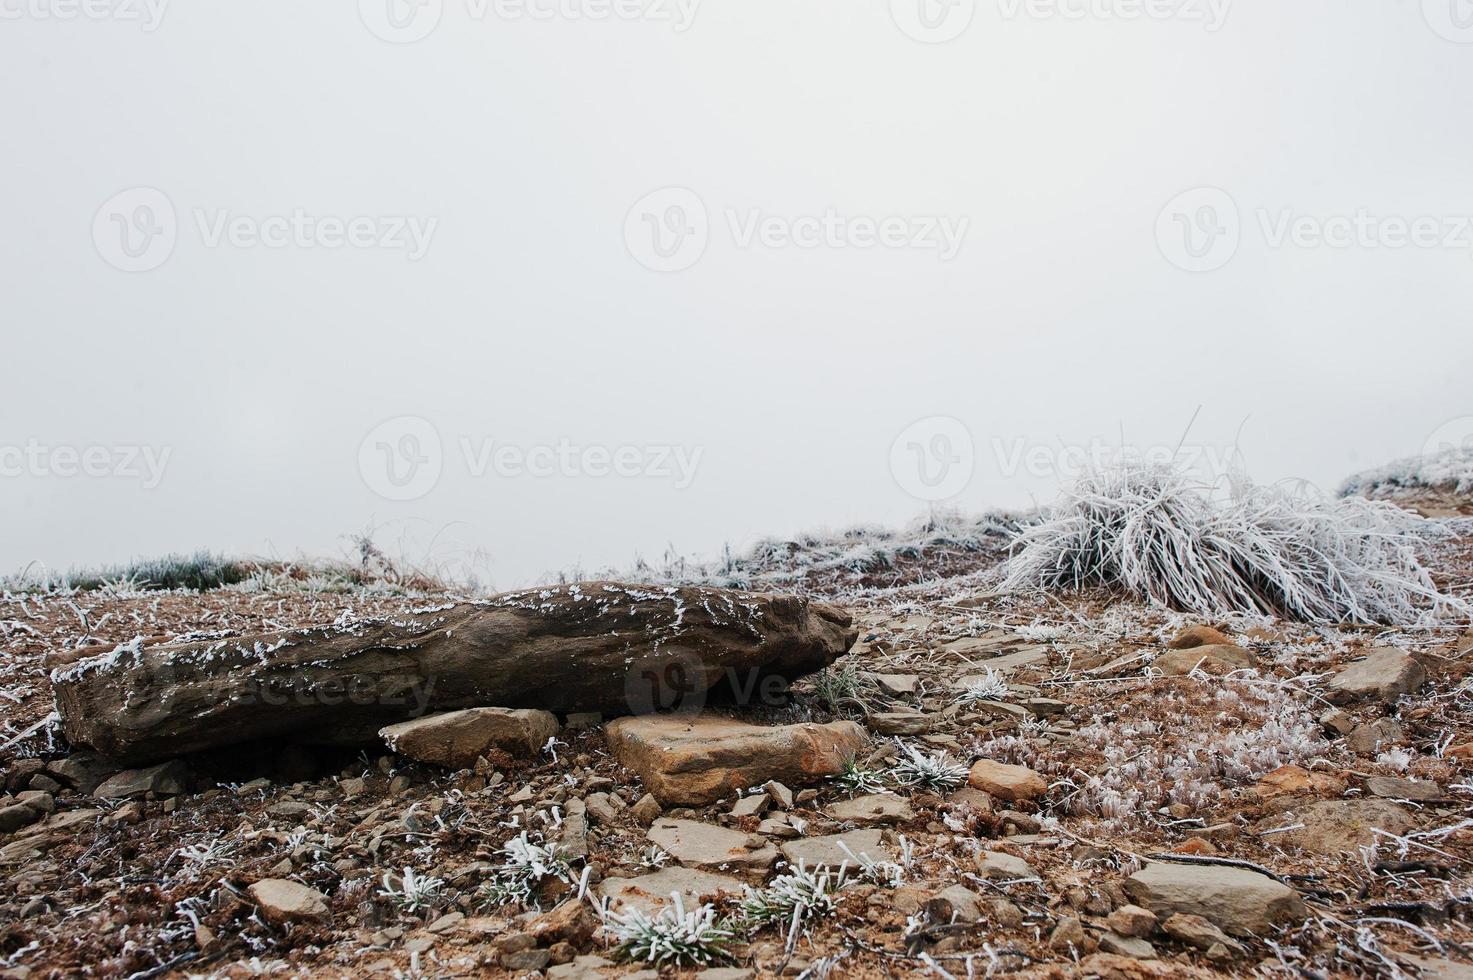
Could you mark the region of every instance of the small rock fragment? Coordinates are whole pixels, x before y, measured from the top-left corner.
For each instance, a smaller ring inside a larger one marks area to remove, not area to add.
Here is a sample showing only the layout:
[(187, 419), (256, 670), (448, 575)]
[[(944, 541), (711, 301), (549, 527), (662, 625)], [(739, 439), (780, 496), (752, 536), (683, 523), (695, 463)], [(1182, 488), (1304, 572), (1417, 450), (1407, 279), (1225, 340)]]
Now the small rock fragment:
[(1041, 776), (1025, 766), (1000, 763), (983, 758), (972, 765), (968, 781), (971, 786), (987, 793), (993, 797), (1015, 802), (1032, 800), (1047, 793), (1047, 784)]
[(317, 890), (293, 881), (281, 879), (265, 879), (250, 886), (249, 893), (269, 921), (280, 923), (326, 919), (329, 914), (329, 907), (325, 896)]
[(1417, 690), (1426, 682), (1425, 670), (1416, 660), (1403, 651), (1388, 647), (1372, 649), (1362, 658), (1337, 672), (1326, 685), (1332, 701), (1343, 702), (1358, 698), (1376, 698), (1388, 702)]

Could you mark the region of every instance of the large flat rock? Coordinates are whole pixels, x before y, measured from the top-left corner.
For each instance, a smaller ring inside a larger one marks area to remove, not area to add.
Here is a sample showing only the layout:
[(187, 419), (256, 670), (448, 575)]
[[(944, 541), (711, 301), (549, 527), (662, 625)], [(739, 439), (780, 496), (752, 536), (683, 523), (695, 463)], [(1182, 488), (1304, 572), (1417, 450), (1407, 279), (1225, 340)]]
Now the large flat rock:
[(771, 842), (760, 836), (697, 821), (662, 818), (654, 821), (647, 835), (649, 840), (685, 867), (717, 872), (764, 873), (777, 861), (778, 851)]
[(298, 741), (372, 745), (380, 728), (431, 713), (486, 706), (625, 715), (686, 706), (726, 692), (770, 696), (794, 678), (822, 668), (847, 651), (855, 638), (849, 616), (837, 608), (798, 597), (698, 587), (662, 587), (592, 582), (513, 592), (474, 602), (448, 603), (389, 618), (347, 621), (290, 631), (150, 646), (134, 643), (108, 650), (72, 651), (47, 658), (53, 689), (67, 739), (125, 762), (142, 762), (257, 739), (289, 736)]
[(664, 805), (703, 805), (738, 795), (737, 791), (776, 780), (789, 786), (805, 785), (842, 772), (846, 761), (864, 749), (867, 739), (862, 727), (849, 721), (772, 726), (757, 725), (719, 716), (674, 714), (616, 719), (604, 729), (616, 761), (639, 775), (647, 789)]
[(1153, 863), (1128, 878), (1123, 885), (1132, 901), (1156, 914), (1161, 920), (1178, 913), (1198, 915), (1232, 935), (1267, 935), (1277, 927), (1301, 921), (1309, 914), (1297, 892), (1281, 882), (1248, 869), (1217, 865)]
[(608, 878), (598, 884), (595, 889), (601, 897), (609, 899), (615, 911), (631, 906), (651, 914), (662, 905), (670, 903), (673, 895), (679, 894), (687, 910), (697, 908), (704, 901), (724, 895), (741, 896), (744, 886), (742, 881), (734, 877), (683, 867), (672, 867), (632, 878)]

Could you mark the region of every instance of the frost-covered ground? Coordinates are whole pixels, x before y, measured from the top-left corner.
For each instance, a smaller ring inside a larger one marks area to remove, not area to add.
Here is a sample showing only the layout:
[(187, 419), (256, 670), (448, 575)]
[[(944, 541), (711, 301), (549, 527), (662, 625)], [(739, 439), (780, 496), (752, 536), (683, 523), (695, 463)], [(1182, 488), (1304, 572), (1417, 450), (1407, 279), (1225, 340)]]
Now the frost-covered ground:
[[(766, 722), (854, 717), (873, 731), (872, 752), (783, 814), (789, 832), (810, 836), (849, 829), (834, 807), (873, 790), (898, 794), (910, 811), (883, 831), (897, 857), (890, 864), (849, 870), (844, 887), (781, 868), (740, 896), (655, 922), (611, 918), (575, 951), (614, 964), (586, 976), (637, 972), (627, 956), (670, 942), (723, 948), (726, 964), (797, 976), (1166, 975), (1413, 975), (1418, 960), (1469, 960), (1468, 904), (1473, 901), (1473, 686), (1467, 678), (1473, 643), (1464, 620), (1404, 627), (1288, 623), (1268, 615), (1215, 617), (1211, 623), (1255, 658), (1253, 669), (1163, 677), (1154, 665), (1181, 630), (1208, 622), (1090, 586), (1081, 592), (995, 594), (1016, 520), (942, 516), (897, 533), (871, 530), (767, 543), (745, 556), (643, 569), (645, 579), (795, 589), (848, 607), (862, 629), (851, 655), (799, 685), (790, 704), (745, 714)], [(0, 837), (0, 970), (24, 977), (197, 975), (428, 976), (526, 975), (503, 965), (539, 903), (549, 907), (600, 878), (635, 877), (671, 864), (630, 812), (645, 790), (612, 762), (599, 728), (565, 732), (542, 758), (453, 774), (375, 750), (360, 754), (302, 747), (194, 758), (186, 794), (110, 803), (61, 788), (45, 789), (55, 814)], [(48, 651), (205, 631), (251, 632), (401, 612), (424, 602), (427, 584), (300, 570), (258, 569), (219, 589), (155, 591), (118, 579), (88, 589), (34, 582), (1, 594), (0, 769), (12, 802), (66, 750), (46, 720), (52, 703), (41, 659)], [(1162, 852), (1193, 859), (1246, 862), (1288, 881), (1308, 903), (1309, 917), (1222, 959), (1156, 932), (1152, 960), (1086, 959), (1106, 939), (1125, 877)], [(1407, 650), (1426, 667), (1426, 686), (1402, 699), (1329, 704), (1328, 677), (1376, 646)], [(262, 917), (247, 887), (262, 878), (296, 879), (328, 897), (327, 918), (286, 927)], [(980, 800), (955, 785), (976, 758), (1026, 765), (1047, 782), (1035, 801)], [(1437, 588), (1465, 597), (1473, 578), (1473, 537), (1457, 524), (1420, 553)], [(618, 801), (613, 818), (592, 822), (587, 858), (560, 864), (546, 845), (561, 838), (568, 813), (602, 793)], [(961, 883), (982, 901), (977, 922), (939, 921), (935, 895)], [(978, 867), (978, 851), (1001, 851), (1026, 861), (1036, 875), (988, 878)], [(665, 814), (759, 832), (727, 802)], [(1438, 789), (1440, 799), (1383, 799), (1382, 778), (1415, 779)], [(1074, 920), (1077, 944), (1050, 940)]]

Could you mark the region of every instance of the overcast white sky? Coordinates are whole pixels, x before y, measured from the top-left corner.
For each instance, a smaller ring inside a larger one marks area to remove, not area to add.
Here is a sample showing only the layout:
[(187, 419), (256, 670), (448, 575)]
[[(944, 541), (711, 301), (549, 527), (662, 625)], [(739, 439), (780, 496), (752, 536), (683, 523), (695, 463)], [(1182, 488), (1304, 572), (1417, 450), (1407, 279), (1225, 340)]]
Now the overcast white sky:
[(484, 551), (483, 574), (505, 588), (578, 563), (590, 567), (851, 522), (903, 523), (941, 494), (968, 511), (1050, 497), (1058, 451), (1095, 444), (1174, 445), (1200, 405), (1188, 442), (1221, 453), (1236, 438), (1255, 479), (1301, 478), (1331, 487), (1350, 472), (1473, 430), (1473, 330), (1473, 125), (1473, 5), (1466, 0), (1362, 4), (1333, 0), (1151, 0), (817, 0), (475, 0), (151, 5), (139, 0), (1, 0), (0, 312), (6, 355), (0, 418), (0, 569), (95, 563), (197, 548), (280, 555), (337, 553), (346, 534), (379, 523), (384, 546), (451, 557)]

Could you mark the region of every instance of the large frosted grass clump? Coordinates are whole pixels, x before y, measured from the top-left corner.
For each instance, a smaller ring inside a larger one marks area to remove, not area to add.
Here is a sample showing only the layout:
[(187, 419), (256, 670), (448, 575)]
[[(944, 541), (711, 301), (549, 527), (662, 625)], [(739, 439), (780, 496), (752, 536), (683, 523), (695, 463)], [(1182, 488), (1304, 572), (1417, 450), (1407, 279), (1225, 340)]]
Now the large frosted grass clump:
[(1134, 464), (1094, 472), (1080, 481), (1035, 525), (1022, 531), (1004, 568), (1002, 591), (1070, 590), (1091, 586), (1116, 587), (1156, 604), (1201, 615), (1266, 614), (1310, 622), (1417, 625), (1469, 610), (1465, 602), (1439, 592), (1418, 554), (1428, 541), (1447, 533), (1444, 526), (1387, 503), (1355, 498), (1331, 499), (1306, 488), (1239, 484), (1222, 493), (1168, 467)]

